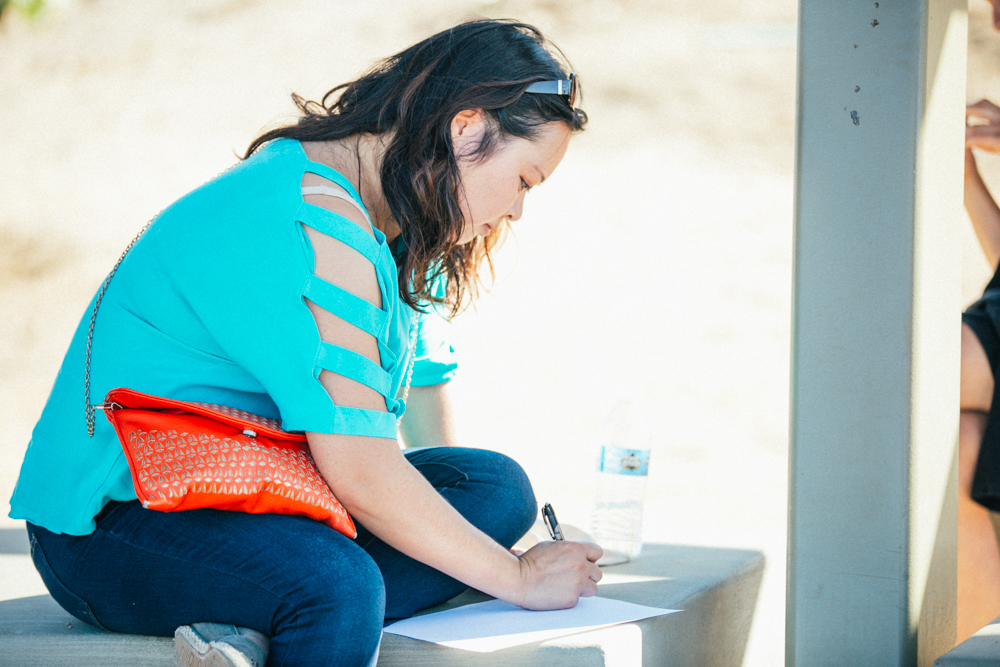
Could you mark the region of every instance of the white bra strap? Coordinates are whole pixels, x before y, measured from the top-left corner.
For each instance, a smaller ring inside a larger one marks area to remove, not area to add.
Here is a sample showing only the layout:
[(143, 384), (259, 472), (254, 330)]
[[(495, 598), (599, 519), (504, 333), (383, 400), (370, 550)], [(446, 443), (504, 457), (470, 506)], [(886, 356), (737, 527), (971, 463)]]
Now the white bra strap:
[(339, 188), (328, 186), (319, 185), (315, 186), (302, 186), (301, 191), (302, 195), (324, 195), (334, 197), (346, 201), (354, 206), (363, 214), (371, 226), (371, 221), (367, 211), (352, 197), (345, 191)]

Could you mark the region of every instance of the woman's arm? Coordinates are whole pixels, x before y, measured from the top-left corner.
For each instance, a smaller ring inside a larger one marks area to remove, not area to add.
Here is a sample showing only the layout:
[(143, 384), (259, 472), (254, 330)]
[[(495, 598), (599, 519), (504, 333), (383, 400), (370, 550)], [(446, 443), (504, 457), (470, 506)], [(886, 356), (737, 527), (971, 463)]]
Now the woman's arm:
[(408, 463), (394, 440), (310, 433), (308, 437), (311, 450), (321, 472), (338, 499), (355, 519), (383, 541), (409, 556), (485, 593), (529, 609), (551, 609), (573, 607), (579, 598), (596, 594), (596, 584), (601, 575), (595, 563), (601, 554), (600, 548), (588, 543), (554, 542), (540, 544), (518, 558), (470, 524)]
[(996, 270), (1000, 261), (1000, 211), (979, 173), (975, 158), (972, 151), (973, 147), (990, 152), (1000, 152), (1000, 108), (985, 99), (967, 107), (967, 120), (978, 124), (968, 124), (966, 130), (965, 174), (964, 203), (979, 242), (990, 265)]
[[(307, 432), (310, 450), (325, 481), (353, 518), (386, 543), (413, 558), (486, 593), (529, 609), (554, 609), (574, 606), (580, 596), (594, 595), (601, 575), (595, 563), (602, 553), (596, 545), (570, 542), (546, 543), (516, 557), (471, 524), (449, 504), (403, 456), (395, 439)], [(313, 246), (316, 275), (381, 307), (381, 296), (373, 266), (359, 254), (341, 242), (307, 227), (306, 232)], [(307, 302), (323, 340), (379, 362), (379, 350), (375, 338), (312, 302)], [(318, 377), (337, 405), (386, 412), (385, 400), (375, 389), (325, 369)], [(307, 196), (305, 201), (332, 209), (368, 231), (368, 223), (349, 205), (331, 197)]]
[(451, 399), (451, 381), (423, 387), (411, 387), (406, 403), (406, 410), (403, 418), (399, 423), (399, 428), (404, 444), (409, 447), (458, 446), (453, 416), (454, 414)]

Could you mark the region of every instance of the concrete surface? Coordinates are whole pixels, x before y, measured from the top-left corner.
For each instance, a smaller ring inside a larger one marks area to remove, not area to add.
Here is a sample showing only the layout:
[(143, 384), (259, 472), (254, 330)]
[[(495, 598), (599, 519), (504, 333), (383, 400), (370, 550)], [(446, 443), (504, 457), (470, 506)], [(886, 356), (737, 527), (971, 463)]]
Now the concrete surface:
[(933, 663), (934, 667), (994, 667), (1000, 663), (1000, 616), (971, 637), (940, 657)]
[[(742, 664), (764, 568), (764, 556), (757, 551), (648, 544), (641, 555), (631, 563), (604, 568), (605, 578), (599, 588), (599, 595), (649, 606), (684, 609), (679, 613), (485, 654), (461, 651), (389, 634), (384, 635), (379, 662), (380, 667), (441, 667), (513, 665), (544, 665), (548, 667), (605, 667), (700, 666), (737, 667)], [(173, 665), (173, 640), (120, 634), (98, 630), (68, 615), (46, 594), (0, 601), (0, 667), (114, 667), (121, 666), (168, 667)], [(469, 591), (436, 609), (443, 609), (489, 599), (476, 591)], [(11, 530), (0, 531), (0, 549), (22, 548)], [(17, 558), (31, 561), (26, 555), (18, 553)]]

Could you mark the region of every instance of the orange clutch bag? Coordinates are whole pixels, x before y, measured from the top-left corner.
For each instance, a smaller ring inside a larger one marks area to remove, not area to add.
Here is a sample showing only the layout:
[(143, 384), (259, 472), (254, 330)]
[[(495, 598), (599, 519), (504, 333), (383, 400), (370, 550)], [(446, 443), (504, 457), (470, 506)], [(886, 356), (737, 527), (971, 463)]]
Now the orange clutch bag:
[(358, 535), (352, 519), (334, 496), (320, 474), (307, 448), (305, 434), (283, 431), (277, 421), (225, 406), (172, 400), (118, 387), (107, 394), (102, 410), (115, 429), (127, 458), (137, 496), (145, 508), (161, 511), (176, 511), (200, 508), (212, 508), (245, 512), (301, 515), (320, 521), (351, 538)]

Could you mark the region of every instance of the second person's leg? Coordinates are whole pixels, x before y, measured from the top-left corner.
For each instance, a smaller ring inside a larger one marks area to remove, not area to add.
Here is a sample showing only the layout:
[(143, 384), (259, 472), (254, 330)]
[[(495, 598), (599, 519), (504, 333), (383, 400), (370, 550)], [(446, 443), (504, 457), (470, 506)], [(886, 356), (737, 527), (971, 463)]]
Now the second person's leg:
[(962, 324), (961, 384), (961, 405), (959, 443), (958, 552), (958, 592), (957, 641), (963, 641), (1000, 614), (1000, 549), (989, 511), (970, 497), (974, 476), (993, 398), (994, 382), (989, 360), (979, 340), (970, 328)]

